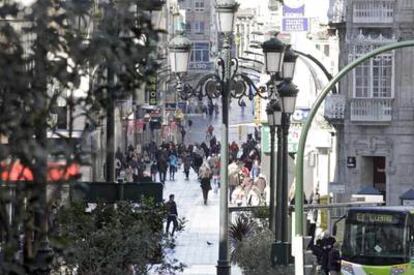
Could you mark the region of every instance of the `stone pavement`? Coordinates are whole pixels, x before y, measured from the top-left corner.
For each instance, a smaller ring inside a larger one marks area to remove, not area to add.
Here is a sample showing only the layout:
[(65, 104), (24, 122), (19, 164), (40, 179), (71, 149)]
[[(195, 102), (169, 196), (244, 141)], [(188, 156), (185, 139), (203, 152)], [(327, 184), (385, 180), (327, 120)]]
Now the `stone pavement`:
[[(190, 173), (190, 180), (186, 182), (182, 168), (180, 168), (176, 175), (176, 181), (166, 181), (164, 191), (164, 199), (167, 200), (170, 194), (174, 194), (177, 205), (179, 217), (185, 217), (187, 221), (185, 225), (185, 230), (177, 235), (176, 246), (172, 253), (175, 258), (187, 265), (183, 274), (190, 275), (216, 275), (216, 266), (218, 258), (219, 228), (219, 193), (214, 193), (212, 189), (209, 193), (208, 206), (203, 205), (202, 192), (196, 174), (192, 169)], [(185, 144), (196, 143), (200, 143), (205, 141), (206, 129), (211, 123), (215, 128), (214, 133), (220, 142), (221, 116), (221, 106), (219, 116), (210, 119), (201, 114), (191, 115), (187, 119), (193, 120), (193, 126), (191, 130), (187, 132)], [(243, 113), (235, 100), (233, 100), (229, 112), (229, 119), (230, 125), (240, 123), (249, 123), (253, 121), (252, 104), (246, 100), (247, 106)], [(238, 128), (229, 128), (229, 141), (235, 140), (240, 142)], [(231, 275), (240, 275), (241, 271), (236, 266), (232, 266)], [(241, 138), (244, 142), (247, 137), (247, 133)], [(252, 127), (249, 131), (253, 131)]]
[[(173, 253), (174, 257), (188, 266), (182, 274), (191, 275), (211, 275), (216, 274), (216, 265), (218, 257), (219, 217), (219, 193), (214, 193), (212, 189), (209, 193), (208, 205), (203, 205), (202, 192), (195, 172), (191, 169), (189, 182), (185, 180), (183, 170), (180, 168), (176, 175), (176, 181), (166, 181), (164, 191), (164, 197), (167, 201), (170, 194), (174, 194), (177, 205), (179, 217), (185, 217), (187, 221), (185, 225), (185, 230), (177, 235), (176, 246)], [(242, 274), (237, 267), (232, 267), (232, 275)]]

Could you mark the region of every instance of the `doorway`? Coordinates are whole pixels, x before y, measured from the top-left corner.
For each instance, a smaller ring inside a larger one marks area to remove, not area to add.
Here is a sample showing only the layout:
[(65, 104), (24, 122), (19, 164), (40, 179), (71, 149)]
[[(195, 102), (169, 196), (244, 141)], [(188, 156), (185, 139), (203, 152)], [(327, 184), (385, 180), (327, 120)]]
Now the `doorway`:
[(373, 157), (373, 187), (377, 189), (384, 197), (384, 200), (386, 197), (386, 175), (385, 171), (386, 165), (386, 158), (384, 157)]

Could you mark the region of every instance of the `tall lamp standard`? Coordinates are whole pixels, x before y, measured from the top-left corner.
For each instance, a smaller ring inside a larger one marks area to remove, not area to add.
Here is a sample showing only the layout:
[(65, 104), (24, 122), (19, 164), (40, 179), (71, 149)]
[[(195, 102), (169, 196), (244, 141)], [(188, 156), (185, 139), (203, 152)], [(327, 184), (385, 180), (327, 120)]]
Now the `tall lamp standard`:
[[(276, 186), (275, 175), (274, 170), (275, 172), (275, 156), (274, 152), (275, 142), (275, 129), (280, 127), (281, 123), (282, 115), (281, 108), (279, 102), (275, 99), (273, 99), (268, 102), (266, 109), (266, 113), (268, 118), (268, 125), (270, 129), (270, 138), (271, 136), (270, 145), (271, 145), (270, 152), (270, 180), (269, 178), (270, 186), (270, 207), (269, 224), (269, 228), (275, 233), (276, 227), (274, 216), (276, 214), (275, 210), (276, 192), (275, 188)], [(279, 173), (279, 170), (276, 171)]]
[[(264, 57), (265, 70), (271, 77), (270, 84), (268, 88), (276, 92), (277, 84), (280, 80), (280, 72), (283, 68), (283, 62), (286, 45), (279, 40), (275, 36), (268, 40), (263, 43), (262, 45)], [(274, 171), (275, 170), (274, 161), (274, 148), (271, 148), (271, 155), (270, 178), (270, 200), (269, 223), (269, 227), (272, 231), (276, 232), (276, 223), (274, 218), (276, 213), (276, 187)], [(271, 146), (272, 144), (272, 138), (274, 147), (274, 133), (271, 132)], [(276, 129), (275, 128), (270, 128), (271, 131)], [(273, 109), (273, 106), (269, 108)], [(269, 110), (269, 112), (274, 110)], [(279, 165), (279, 159), (278, 162)]]
[[(176, 75), (177, 81), (176, 89), (182, 99), (187, 99), (192, 96), (200, 98), (204, 96), (211, 98), (217, 98), (221, 96), (222, 104), (221, 150), (220, 155), (221, 159), (220, 178), (221, 182), (220, 201), (219, 257), (217, 267), (217, 274), (224, 275), (230, 274), (229, 240), (228, 235), (229, 222), (228, 215), (228, 173), (227, 168), (229, 160), (228, 153), (228, 109), (230, 97), (238, 99), (240, 104), (242, 97), (247, 97), (251, 99), (256, 95), (269, 100), (275, 89), (257, 88), (252, 80), (243, 72), (238, 73), (238, 60), (231, 57), (231, 42), (234, 18), (234, 14), (238, 8), (238, 4), (233, 0), (217, 0), (216, 4), (218, 32), (223, 36), (221, 56), (217, 61), (216, 72), (207, 74), (200, 79), (194, 88), (187, 83), (182, 83), (182, 78), (188, 69), (189, 51), (191, 46), (191, 42), (180, 34), (171, 40), (169, 48), (170, 52), (171, 72)], [(270, 43), (263, 43), (263, 51), (268, 53), (268, 67), (267, 71), (273, 76), (279, 74), (282, 64), (285, 46), (275, 38), (271, 39), (276, 43), (276, 47)]]
[(279, 127), (277, 135), (278, 139), (278, 162), (277, 191), (277, 203), (275, 219), (276, 229), (275, 236), (275, 240), (272, 251), (272, 256), (273, 264), (288, 264), (289, 260), (290, 251), (288, 223), (288, 138), (291, 114), (295, 111), (296, 99), (298, 91), (297, 87), (292, 83), (297, 55), (288, 46), (286, 50), (284, 58), (282, 74), (281, 76), (284, 81), (280, 83), (278, 91), (282, 107), (282, 114), (281, 127)]

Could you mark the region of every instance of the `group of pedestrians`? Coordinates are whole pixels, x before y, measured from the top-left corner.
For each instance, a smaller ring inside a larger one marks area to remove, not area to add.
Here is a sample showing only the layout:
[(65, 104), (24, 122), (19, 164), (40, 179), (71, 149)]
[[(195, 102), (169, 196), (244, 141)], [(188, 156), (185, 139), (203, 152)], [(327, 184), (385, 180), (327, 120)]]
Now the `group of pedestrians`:
[(137, 182), (144, 179), (147, 175), (145, 174), (146, 166), (146, 157), (138, 152), (132, 145), (129, 145), (126, 152), (124, 154), (118, 146), (115, 156), (115, 177), (118, 182)]

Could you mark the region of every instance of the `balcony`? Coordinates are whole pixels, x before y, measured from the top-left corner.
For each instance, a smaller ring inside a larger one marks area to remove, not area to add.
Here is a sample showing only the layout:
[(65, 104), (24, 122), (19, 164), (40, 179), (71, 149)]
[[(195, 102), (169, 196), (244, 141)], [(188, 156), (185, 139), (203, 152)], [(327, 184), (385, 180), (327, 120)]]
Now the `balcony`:
[(380, 99), (372, 98), (365, 98), (361, 99), (353, 98), (350, 103), (350, 120), (354, 122), (390, 122), (392, 119), (392, 106), (393, 98), (384, 98)]
[(386, 24), (393, 23), (394, 9), (394, 0), (358, 0), (354, 1), (353, 10), (353, 23), (371, 23), (375, 24), (382, 23)]
[(343, 95), (337, 94), (333, 94), (328, 96), (325, 100), (324, 111), (324, 117), (328, 120), (332, 122), (339, 121), (343, 121), (344, 117), (345, 109), (345, 98)]

